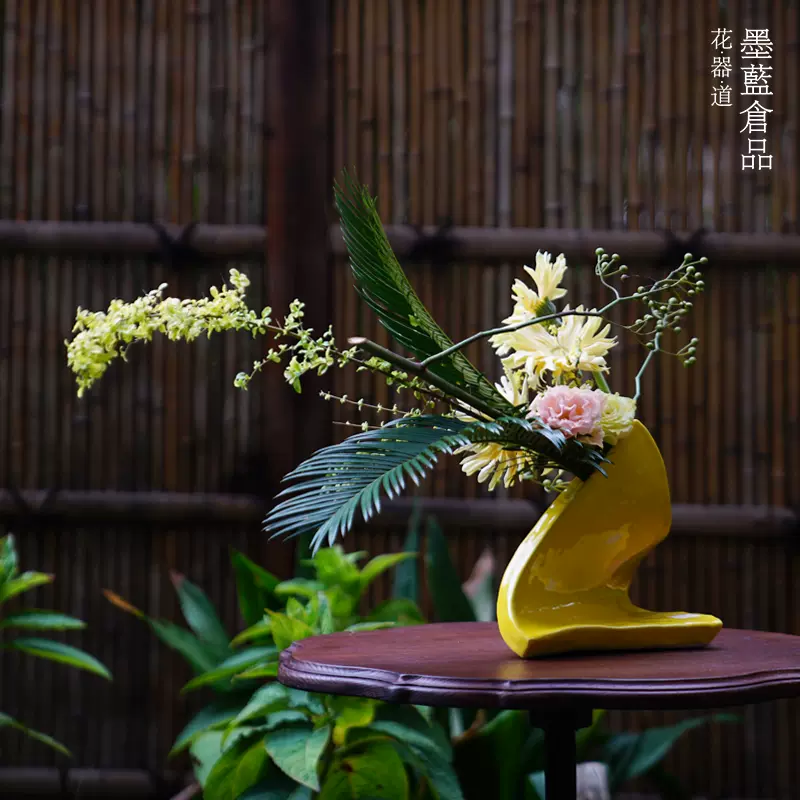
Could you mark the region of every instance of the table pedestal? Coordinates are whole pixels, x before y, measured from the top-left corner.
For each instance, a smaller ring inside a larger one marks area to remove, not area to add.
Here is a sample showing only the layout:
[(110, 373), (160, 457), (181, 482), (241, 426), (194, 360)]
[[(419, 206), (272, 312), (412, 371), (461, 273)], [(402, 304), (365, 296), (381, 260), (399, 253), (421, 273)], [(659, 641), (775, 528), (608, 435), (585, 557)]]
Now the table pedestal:
[(531, 721), (534, 726), (543, 730), (545, 738), (545, 778), (546, 800), (575, 800), (577, 791), (576, 775), (577, 771), (576, 732), (582, 728), (589, 727), (592, 723), (592, 711), (584, 709), (570, 709), (559, 712), (555, 711), (547, 713), (531, 712)]

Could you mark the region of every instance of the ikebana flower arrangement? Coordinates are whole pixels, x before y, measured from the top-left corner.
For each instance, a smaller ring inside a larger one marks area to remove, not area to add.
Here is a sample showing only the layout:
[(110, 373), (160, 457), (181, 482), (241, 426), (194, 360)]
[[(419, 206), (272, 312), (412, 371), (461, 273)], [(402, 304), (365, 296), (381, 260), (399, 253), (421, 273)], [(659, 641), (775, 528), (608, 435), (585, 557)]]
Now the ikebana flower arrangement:
[[(304, 374), (325, 375), (331, 368), (353, 368), (377, 374), (409, 401), (389, 408), (323, 391), (323, 397), (386, 416), (380, 424), (356, 423), (362, 430), (339, 443), (316, 452), (284, 478), (288, 484), (264, 523), (273, 535), (313, 534), (312, 549), (332, 544), (362, 518), (366, 520), (380, 511), (382, 496), (393, 497), (424, 478), (442, 453), (460, 458), (463, 471), (492, 488), (530, 480), (560, 494), (512, 558), (499, 591), (498, 618), (503, 639), (522, 657), (577, 649), (698, 646), (713, 639), (722, 623), (704, 615), (653, 613), (634, 607), (628, 598), (628, 587), (640, 560), (668, 534), (671, 518), (665, 467), (655, 442), (636, 417), (642, 374), (657, 353), (666, 353), (665, 337), (679, 335), (696, 295), (705, 289), (699, 265), (689, 253), (671, 272), (626, 294), (627, 267), (598, 247), (595, 274), (609, 294), (602, 308), (570, 307), (562, 283), (567, 267), (565, 257), (537, 252), (534, 267), (524, 267), (528, 280), (516, 280), (512, 288), (513, 312), (502, 324), (454, 343), (422, 304), (389, 245), (374, 201), (365, 188), (346, 175), (334, 194), (356, 290), (407, 356), (360, 337), (338, 346), (330, 328), (319, 336), (304, 326), (302, 301), (294, 301), (282, 322), (267, 307), (258, 313), (246, 303), (247, 276), (231, 269), (229, 284), (198, 300), (163, 297), (166, 284), (131, 302), (113, 300), (105, 313), (78, 309), (73, 339), (67, 342), (68, 360), (82, 395), (133, 343), (150, 341), (155, 334), (186, 341), (224, 331), (243, 330), (270, 340), (264, 358), (234, 379), (243, 390), (270, 363), (282, 365), (286, 381), (299, 392)], [(606, 356), (618, 341), (609, 312), (623, 303), (637, 303), (642, 313), (632, 324), (616, 326), (619, 332), (635, 337), (642, 345), (643, 361), (630, 396), (610, 391)], [(496, 385), (463, 354), (467, 345), (486, 338), (497, 352), (503, 375)], [(688, 367), (696, 362), (696, 337), (671, 352)]]

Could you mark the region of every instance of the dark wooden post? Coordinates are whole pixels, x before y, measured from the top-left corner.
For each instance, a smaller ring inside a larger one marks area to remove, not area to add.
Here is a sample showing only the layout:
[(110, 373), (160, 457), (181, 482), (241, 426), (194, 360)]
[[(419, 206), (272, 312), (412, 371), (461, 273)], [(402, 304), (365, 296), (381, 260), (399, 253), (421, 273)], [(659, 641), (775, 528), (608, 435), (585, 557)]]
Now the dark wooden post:
[[(329, 211), (332, 184), (329, 163), (328, 86), (329, 0), (265, 0), (268, 13), (269, 46), (268, 75), (265, 87), (270, 133), (267, 156), (266, 218), (269, 231), (266, 256), (267, 301), (277, 315), (286, 315), (290, 301), (297, 297), (306, 303), (306, 323), (320, 334), (332, 321), (332, 279), (330, 266)], [(284, 383), (281, 369), (265, 370), (262, 442), (269, 464), (269, 490), (276, 491), (281, 478), (303, 458), (330, 441), (331, 420), (329, 406), (319, 398), (313, 381), (306, 381), (300, 396)], [(283, 570), (292, 570), (291, 549), (288, 545), (281, 547), (280, 565)]]

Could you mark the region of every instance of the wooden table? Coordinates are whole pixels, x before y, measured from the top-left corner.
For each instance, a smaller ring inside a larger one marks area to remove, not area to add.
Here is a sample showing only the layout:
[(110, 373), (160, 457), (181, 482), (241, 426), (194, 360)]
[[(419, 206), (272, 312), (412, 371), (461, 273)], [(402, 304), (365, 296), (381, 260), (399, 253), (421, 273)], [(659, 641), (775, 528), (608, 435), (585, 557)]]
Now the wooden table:
[(494, 623), (433, 624), (355, 633), (337, 633), (298, 641), (282, 653), (278, 679), (287, 686), (323, 693), (370, 697), (391, 703), (530, 710), (534, 724), (545, 732), (547, 800), (574, 800), (576, 793), (575, 731), (590, 724), (593, 709), (706, 709), (745, 704), (800, 695), (800, 637), (724, 628), (711, 646), (701, 649), (576, 655), (530, 660), (520, 659), (505, 646)]

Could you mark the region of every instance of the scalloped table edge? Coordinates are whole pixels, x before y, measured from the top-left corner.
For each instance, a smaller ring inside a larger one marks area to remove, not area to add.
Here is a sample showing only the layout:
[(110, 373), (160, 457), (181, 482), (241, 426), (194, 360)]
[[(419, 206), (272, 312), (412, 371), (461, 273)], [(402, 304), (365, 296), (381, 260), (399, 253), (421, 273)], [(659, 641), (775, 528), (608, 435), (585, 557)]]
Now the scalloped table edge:
[(447, 677), (393, 672), (385, 669), (344, 666), (298, 660), (294, 655), (302, 651), (304, 640), (299, 640), (281, 653), (277, 680), (288, 686), (315, 692), (369, 697), (391, 703), (459, 707), (463, 706), (544, 711), (591, 707), (612, 710), (685, 710), (721, 708), (795, 697), (800, 693), (800, 660), (797, 669), (764, 670), (737, 676), (688, 680), (653, 679), (575, 680), (452, 679)]

